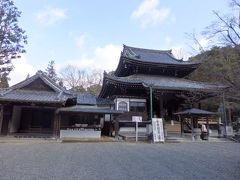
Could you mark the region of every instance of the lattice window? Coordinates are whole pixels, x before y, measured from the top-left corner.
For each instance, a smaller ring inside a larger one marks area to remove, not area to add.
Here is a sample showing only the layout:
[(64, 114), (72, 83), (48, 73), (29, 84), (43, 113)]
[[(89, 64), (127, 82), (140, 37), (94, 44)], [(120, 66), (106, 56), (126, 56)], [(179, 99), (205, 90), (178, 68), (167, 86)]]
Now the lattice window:
[(118, 110), (127, 111), (128, 111), (128, 104), (126, 102), (122, 101), (120, 102), (119, 102), (118, 106)]

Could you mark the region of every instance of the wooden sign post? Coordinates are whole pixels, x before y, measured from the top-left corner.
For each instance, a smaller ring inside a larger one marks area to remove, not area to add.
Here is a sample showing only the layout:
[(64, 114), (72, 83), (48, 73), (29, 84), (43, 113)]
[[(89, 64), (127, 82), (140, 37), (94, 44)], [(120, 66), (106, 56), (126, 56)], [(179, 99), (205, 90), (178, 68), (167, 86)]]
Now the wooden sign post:
[(136, 130), (135, 128), (136, 136), (136, 142), (138, 142), (138, 122), (142, 122), (142, 116), (132, 116), (132, 121), (135, 122), (136, 122)]

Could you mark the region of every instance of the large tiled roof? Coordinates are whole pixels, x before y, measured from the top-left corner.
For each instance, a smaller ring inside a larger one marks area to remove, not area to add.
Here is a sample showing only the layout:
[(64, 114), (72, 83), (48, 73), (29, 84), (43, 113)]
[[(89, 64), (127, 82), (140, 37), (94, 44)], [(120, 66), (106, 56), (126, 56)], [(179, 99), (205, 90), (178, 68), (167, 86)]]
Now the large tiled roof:
[(171, 51), (172, 50), (157, 50), (147, 49), (132, 47), (124, 45), (124, 48), (122, 54), (123, 57), (126, 57), (136, 61), (148, 63), (156, 63), (174, 65), (191, 65), (198, 64), (201, 62), (197, 61), (184, 61), (180, 59), (176, 59), (173, 55)]
[(157, 89), (172, 90), (189, 90), (210, 91), (219, 91), (224, 89), (228, 87), (228, 86), (223, 85), (219, 84), (215, 84), (202, 82), (193, 81), (182, 78), (170, 77), (166, 76), (150, 75), (136, 74), (125, 77), (118, 77), (113, 74), (114, 73), (106, 74), (105, 72), (104, 79), (105, 81), (109, 81), (108, 80), (117, 82), (122, 83), (138, 84), (147, 87), (152, 87)]
[[(52, 103), (62, 103), (66, 102), (68, 98), (74, 98), (73, 94), (72, 94), (68, 91), (62, 87), (60, 86), (45, 75), (42, 71), (38, 71), (35, 75), (17, 84), (5, 89), (0, 90), (0, 101), (10, 101), (27, 102), (31, 102)], [(26, 86), (38, 79), (39, 77), (46, 85), (50, 87), (54, 91), (47, 91), (29, 90), (24, 89)]]

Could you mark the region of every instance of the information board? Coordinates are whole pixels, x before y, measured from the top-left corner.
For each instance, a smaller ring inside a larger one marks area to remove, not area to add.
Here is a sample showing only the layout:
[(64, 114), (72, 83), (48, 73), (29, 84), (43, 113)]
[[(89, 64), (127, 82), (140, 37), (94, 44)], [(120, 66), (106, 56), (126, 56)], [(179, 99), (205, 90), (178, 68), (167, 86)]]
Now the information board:
[(135, 122), (142, 122), (142, 116), (132, 116), (132, 121)]
[(153, 141), (156, 142), (163, 142), (165, 141), (164, 138), (163, 121), (163, 119), (161, 118), (152, 118), (152, 122), (153, 134)]

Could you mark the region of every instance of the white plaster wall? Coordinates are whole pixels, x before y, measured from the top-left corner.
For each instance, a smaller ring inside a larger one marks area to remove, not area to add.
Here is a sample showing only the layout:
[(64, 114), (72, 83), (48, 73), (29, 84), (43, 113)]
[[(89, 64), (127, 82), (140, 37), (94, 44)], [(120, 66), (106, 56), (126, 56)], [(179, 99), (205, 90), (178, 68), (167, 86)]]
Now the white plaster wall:
[(101, 138), (101, 131), (95, 131), (94, 129), (90, 129), (80, 130), (76, 129), (72, 130), (71, 129), (69, 130), (60, 130), (60, 138), (85, 138), (89, 139), (94, 138)]
[(12, 121), (12, 125), (10, 129), (10, 133), (12, 133), (17, 132), (20, 126), (21, 111), (21, 107), (19, 106), (14, 106), (13, 109)]

